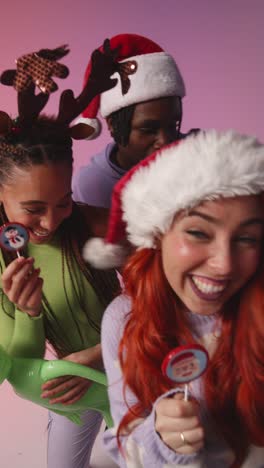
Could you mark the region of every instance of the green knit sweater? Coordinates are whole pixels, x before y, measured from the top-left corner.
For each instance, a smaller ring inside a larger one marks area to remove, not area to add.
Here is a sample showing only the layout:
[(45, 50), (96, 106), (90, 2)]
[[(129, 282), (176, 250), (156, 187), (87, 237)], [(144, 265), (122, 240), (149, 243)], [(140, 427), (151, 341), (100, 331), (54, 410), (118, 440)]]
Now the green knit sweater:
[[(95, 345), (100, 342), (100, 333), (92, 328), (88, 321), (85, 313), (80, 306), (80, 299), (90, 318), (100, 326), (104, 308), (93, 290), (79, 269), (75, 283), (77, 288), (73, 288), (68, 269), (64, 265), (65, 289), (63, 284), (62, 265), (62, 256), (58, 234), (48, 245), (28, 244), (28, 255), (35, 258), (34, 267), (41, 267), (40, 276), (44, 279), (43, 290), (44, 294), (54, 314), (54, 325), (58, 334), (63, 337), (67, 343), (70, 353), (79, 351)], [(39, 317), (33, 318), (20, 311), (10, 302), (1, 289), (0, 306), (0, 343), (10, 355), (24, 357), (44, 357), (46, 341), (43, 318), (45, 313), (44, 308)], [(0, 259), (2, 270), (5, 268), (1, 250)], [(76, 289), (79, 290), (76, 296)]]

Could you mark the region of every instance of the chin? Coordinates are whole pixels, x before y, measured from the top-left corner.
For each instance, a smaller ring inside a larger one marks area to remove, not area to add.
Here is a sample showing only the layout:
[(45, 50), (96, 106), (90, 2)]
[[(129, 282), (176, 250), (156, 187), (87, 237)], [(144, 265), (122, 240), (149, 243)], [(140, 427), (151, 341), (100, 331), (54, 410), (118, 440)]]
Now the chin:
[(52, 238), (52, 236), (50, 235), (46, 237), (39, 237), (32, 235), (30, 235), (30, 242), (34, 244), (47, 244)]
[(201, 315), (210, 315), (218, 313), (221, 309), (222, 308), (222, 304), (218, 304), (216, 305), (206, 306), (206, 305), (202, 307), (193, 307), (193, 309), (188, 309), (190, 310), (194, 313)]

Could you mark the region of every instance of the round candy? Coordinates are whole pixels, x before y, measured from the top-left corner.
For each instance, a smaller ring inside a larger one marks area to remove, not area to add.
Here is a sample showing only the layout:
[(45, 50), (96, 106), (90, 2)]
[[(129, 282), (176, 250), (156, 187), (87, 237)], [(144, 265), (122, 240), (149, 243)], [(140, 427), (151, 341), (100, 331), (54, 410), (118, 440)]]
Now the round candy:
[(22, 224), (14, 222), (15, 223), (6, 223), (1, 227), (0, 232), (0, 246), (4, 249), (10, 251), (18, 251), (26, 246), (29, 239), (29, 234), (26, 228)]
[(162, 370), (163, 374), (169, 378), (173, 382), (185, 384), (199, 377), (203, 374), (206, 369), (208, 364), (209, 358), (208, 354), (206, 350), (203, 346), (196, 344), (192, 344), (178, 347), (169, 352), (163, 361), (162, 366)]

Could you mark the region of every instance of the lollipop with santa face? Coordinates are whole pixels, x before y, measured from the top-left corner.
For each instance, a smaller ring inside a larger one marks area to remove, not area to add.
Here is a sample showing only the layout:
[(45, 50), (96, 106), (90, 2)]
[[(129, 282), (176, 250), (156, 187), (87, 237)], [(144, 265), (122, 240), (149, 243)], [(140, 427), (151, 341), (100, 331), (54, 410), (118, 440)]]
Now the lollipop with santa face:
[(27, 244), (29, 239), (29, 234), (26, 228), (22, 224), (14, 222), (14, 223), (9, 222), (3, 225), (0, 230), (0, 247), (8, 251), (15, 251), (18, 257), (20, 257), (19, 251), (24, 248)]
[(180, 384), (185, 384), (184, 400), (188, 401), (188, 383), (200, 377), (205, 371), (207, 367), (209, 359), (208, 353), (202, 345), (195, 344), (178, 347), (169, 352), (164, 359), (162, 365), (162, 373), (173, 382)]

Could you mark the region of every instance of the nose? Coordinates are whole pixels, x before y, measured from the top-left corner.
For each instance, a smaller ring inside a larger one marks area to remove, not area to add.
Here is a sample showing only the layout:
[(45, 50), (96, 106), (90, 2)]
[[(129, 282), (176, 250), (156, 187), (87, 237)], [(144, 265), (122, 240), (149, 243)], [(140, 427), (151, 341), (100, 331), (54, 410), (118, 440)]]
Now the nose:
[(154, 145), (155, 150), (157, 150), (168, 144), (173, 141), (173, 138), (170, 131), (167, 129), (163, 128), (159, 130), (156, 136), (155, 142)]
[(213, 251), (212, 251), (209, 259), (208, 260), (208, 265), (210, 266), (212, 273), (221, 276), (227, 276), (231, 274), (234, 268), (234, 256), (232, 251), (232, 247), (229, 243), (224, 245), (222, 244), (215, 247)]
[(48, 212), (41, 218), (40, 223), (40, 227), (48, 231), (54, 232), (56, 230), (60, 223), (60, 219), (59, 221), (57, 214), (55, 212), (51, 211), (52, 212)]

